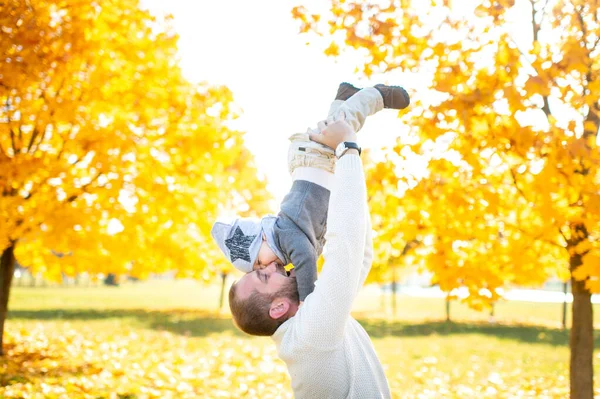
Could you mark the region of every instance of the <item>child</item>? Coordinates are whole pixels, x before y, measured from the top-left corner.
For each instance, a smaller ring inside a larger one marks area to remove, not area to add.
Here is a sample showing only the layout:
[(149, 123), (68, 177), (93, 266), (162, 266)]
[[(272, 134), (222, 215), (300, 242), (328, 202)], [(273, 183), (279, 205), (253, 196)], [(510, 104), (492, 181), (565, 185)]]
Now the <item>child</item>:
[[(213, 226), (211, 234), (226, 257), (236, 268), (246, 273), (266, 267), (274, 262), (281, 271), (288, 263), (293, 264), (298, 288), (299, 300), (303, 301), (313, 290), (317, 275), (317, 260), (322, 252), (325, 241), (327, 214), (330, 192), (333, 183), (336, 157), (335, 150), (310, 140), (309, 133), (315, 132), (309, 129), (307, 133), (292, 134), (288, 155), (288, 166), (293, 182), (291, 189), (282, 202), (278, 216), (266, 216), (260, 220), (246, 219), (237, 219), (230, 221), (219, 220)], [(367, 116), (372, 115), (384, 108), (405, 109), (410, 102), (407, 92), (399, 86), (378, 85), (360, 90), (347, 82), (339, 85), (336, 97), (330, 108), (327, 121), (320, 122), (318, 128), (323, 129), (328, 122), (344, 118), (357, 132), (361, 129)]]

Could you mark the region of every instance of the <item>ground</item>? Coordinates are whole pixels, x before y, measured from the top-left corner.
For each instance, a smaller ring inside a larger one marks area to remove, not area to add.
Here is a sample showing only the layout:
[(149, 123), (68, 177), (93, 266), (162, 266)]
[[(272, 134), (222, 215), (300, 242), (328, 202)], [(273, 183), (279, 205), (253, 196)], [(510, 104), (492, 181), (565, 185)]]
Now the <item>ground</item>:
[[(119, 287), (58, 287), (36, 288), (15, 287), (12, 292), (5, 348), (7, 354), (0, 362), (0, 398), (257, 398), (292, 398), (285, 366), (278, 358), (270, 338), (250, 338), (235, 329), (226, 310), (219, 311), (219, 287), (190, 282), (153, 281), (145, 283), (128, 283)], [(359, 298), (354, 314), (369, 333), (386, 371), (395, 398), (563, 398), (568, 396), (568, 333), (560, 329), (561, 305), (518, 302), (500, 303), (495, 310), (495, 323), (489, 323), (489, 314), (471, 311), (462, 305), (451, 304), (452, 323), (445, 322), (445, 305), (442, 299), (397, 297), (397, 315), (391, 315), (389, 294), (382, 296), (377, 289), (367, 288)], [(596, 376), (600, 375), (600, 355), (595, 355)]]

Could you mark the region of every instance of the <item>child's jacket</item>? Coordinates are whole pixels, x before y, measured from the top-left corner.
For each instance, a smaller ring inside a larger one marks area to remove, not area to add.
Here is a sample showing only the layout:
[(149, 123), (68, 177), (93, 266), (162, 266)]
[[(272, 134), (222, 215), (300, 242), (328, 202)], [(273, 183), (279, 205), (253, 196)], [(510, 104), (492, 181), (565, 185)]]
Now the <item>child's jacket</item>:
[(230, 221), (220, 220), (215, 223), (212, 229), (211, 234), (221, 250), (232, 264), (241, 271), (247, 273), (252, 271), (262, 240), (262, 233), (265, 233), (267, 243), (277, 256), (286, 264), (290, 263), (294, 265), (300, 299), (302, 302), (313, 290), (317, 275), (316, 262), (322, 252), (325, 241), (327, 214), (330, 191), (317, 184), (302, 180), (296, 180), (282, 202), (280, 211), (277, 217), (267, 216), (261, 220), (251, 219), (237, 219)]

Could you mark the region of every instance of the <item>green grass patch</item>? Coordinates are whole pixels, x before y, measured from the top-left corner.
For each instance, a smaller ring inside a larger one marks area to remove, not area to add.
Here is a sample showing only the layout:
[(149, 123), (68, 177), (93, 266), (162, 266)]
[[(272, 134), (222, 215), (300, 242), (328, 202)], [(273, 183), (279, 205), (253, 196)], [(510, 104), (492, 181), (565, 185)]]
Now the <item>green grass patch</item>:
[[(291, 397), (289, 381), (284, 364), (276, 356), (274, 345), (270, 339), (244, 336), (233, 325), (226, 307), (219, 309), (219, 288), (188, 281), (176, 282), (153, 281), (145, 283), (129, 283), (120, 287), (58, 287), (36, 288), (15, 287), (12, 292), (7, 330), (7, 355), (0, 363), (0, 398), (108, 398), (117, 397), (142, 398), (253, 397), (270, 398)], [(568, 332), (560, 329), (560, 304), (506, 302), (496, 305), (494, 323), (489, 323), (489, 314), (473, 311), (460, 304), (451, 304), (452, 322), (445, 322), (445, 302), (440, 299), (397, 296), (397, 315), (392, 314), (391, 297), (368, 287), (358, 298), (354, 314), (369, 333), (384, 366), (395, 398), (563, 398), (568, 396)], [(600, 372), (596, 359), (596, 376)], [(26, 396), (24, 392), (40, 393)]]

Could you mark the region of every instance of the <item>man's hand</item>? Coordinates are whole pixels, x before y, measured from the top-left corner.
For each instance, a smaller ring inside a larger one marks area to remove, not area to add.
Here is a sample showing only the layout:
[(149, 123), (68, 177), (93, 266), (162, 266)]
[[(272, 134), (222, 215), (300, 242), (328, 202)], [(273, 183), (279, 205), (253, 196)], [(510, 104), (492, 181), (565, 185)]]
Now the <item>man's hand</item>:
[(356, 133), (350, 125), (345, 120), (345, 116), (342, 112), (339, 119), (335, 121), (321, 121), (317, 125), (321, 133), (310, 133), (310, 139), (314, 141), (329, 147), (335, 150), (339, 143), (346, 141), (353, 142), (357, 141)]

